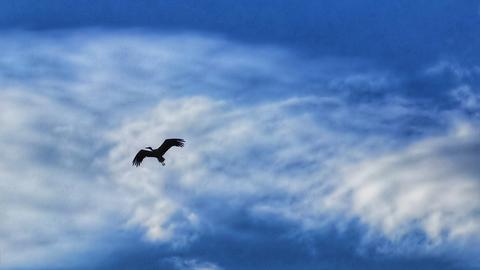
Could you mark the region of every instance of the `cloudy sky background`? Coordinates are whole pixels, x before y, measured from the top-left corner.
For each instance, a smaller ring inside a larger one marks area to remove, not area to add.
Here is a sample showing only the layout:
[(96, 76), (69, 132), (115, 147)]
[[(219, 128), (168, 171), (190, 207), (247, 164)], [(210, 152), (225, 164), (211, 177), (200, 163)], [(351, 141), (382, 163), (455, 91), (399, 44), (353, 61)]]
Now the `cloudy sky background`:
[[(80, 1), (74, 2), (21, 0), (0, 2), (0, 269), (178, 269), (183, 270), (256, 269), (480, 269), (480, 64), (479, 1), (390, 1), (281, 1), (273, 3), (222, 1), (142, 1)], [(165, 137), (181, 137), (188, 141), (184, 148), (167, 152), (165, 168), (150, 159), (139, 168), (131, 168), (131, 161), (137, 150), (146, 146), (156, 147)]]

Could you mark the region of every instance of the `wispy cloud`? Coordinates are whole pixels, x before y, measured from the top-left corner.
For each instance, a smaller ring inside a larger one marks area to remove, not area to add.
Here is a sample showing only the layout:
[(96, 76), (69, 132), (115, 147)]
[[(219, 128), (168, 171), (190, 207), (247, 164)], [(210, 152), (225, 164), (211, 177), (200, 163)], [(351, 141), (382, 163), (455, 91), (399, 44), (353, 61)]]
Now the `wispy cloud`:
[[(378, 158), (368, 159), (356, 165), (344, 168), (343, 180), (339, 183), (331, 199), (336, 204), (346, 208), (347, 212), (379, 231), (394, 242), (410, 241), (402, 252), (418, 251), (415, 246), (433, 249), (443, 245), (458, 244), (462, 246), (467, 243), (473, 247), (479, 243), (480, 218), (478, 214), (480, 203), (478, 196), (480, 189), (478, 162), (479, 162), (478, 152), (480, 148), (479, 130), (469, 124), (459, 125), (452, 133), (424, 139), (409, 146), (405, 149), (387, 154)], [(417, 230), (421, 234), (414, 234)]]

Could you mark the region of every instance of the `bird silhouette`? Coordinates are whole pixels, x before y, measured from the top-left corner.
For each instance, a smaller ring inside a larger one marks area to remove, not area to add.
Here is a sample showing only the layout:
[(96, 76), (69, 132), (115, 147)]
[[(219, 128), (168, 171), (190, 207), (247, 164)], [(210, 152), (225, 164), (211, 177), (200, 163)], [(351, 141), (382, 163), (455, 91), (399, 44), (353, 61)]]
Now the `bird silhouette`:
[(136, 167), (140, 166), (141, 163), (145, 157), (155, 157), (164, 167), (165, 165), (165, 160), (163, 156), (171, 147), (175, 146), (179, 147), (183, 147), (185, 142), (185, 140), (177, 138), (169, 138), (171, 139), (167, 139), (163, 142), (161, 146), (156, 149), (152, 149), (152, 147), (148, 147), (144, 148), (150, 150), (145, 150), (143, 149), (138, 152), (134, 158), (132, 162), (132, 166), (136, 166)]

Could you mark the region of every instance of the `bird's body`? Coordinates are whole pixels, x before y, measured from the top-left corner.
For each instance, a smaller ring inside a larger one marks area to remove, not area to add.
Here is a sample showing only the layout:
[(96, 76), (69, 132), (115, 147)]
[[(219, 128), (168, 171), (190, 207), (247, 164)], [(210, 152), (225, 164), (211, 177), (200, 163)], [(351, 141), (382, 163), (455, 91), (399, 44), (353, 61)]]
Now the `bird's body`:
[(164, 167), (165, 165), (165, 160), (163, 156), (172, 146), (182, 147), (184, 146), (185, 140), (176, 138), (170, 138), (172, 139), (167, 139), (163, 142), (161, 146), (156, 149), (154, 149), (150, 147), (146, 147), (147, 150), (143, 149), (138, 152), (132, 162), (132, 165), (139, 167), (141, 163), (145, 157), (155, 157)]

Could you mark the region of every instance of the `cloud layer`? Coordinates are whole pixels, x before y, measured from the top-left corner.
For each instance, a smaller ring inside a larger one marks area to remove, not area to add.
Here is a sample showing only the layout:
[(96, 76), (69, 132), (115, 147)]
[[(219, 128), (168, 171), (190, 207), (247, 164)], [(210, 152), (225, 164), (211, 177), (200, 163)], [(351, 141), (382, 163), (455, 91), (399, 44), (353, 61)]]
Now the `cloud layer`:
[[(243, 236), (230, 222), (239, 213), (250, 219), (293, 224), (294, 231), (308, 238), (310, 233), (320, 234), (333, 225), (340, 233), (357, 221), (360, 225), (365, 246), (393, 256), (418, 252), (450, 254), (454, 258), (464, 258), (452, 251), (452, 246), (466, 250), (469, 262), (480, 252), (475, 248), (480, 230), (479, 174), (478, 97), (475, 90), (475, 68), (469, 69), (469, 77), (455, 77), (452, 90), (448, 90), (445, 106), (428, 107), (429, 103), (404, 94), (406, 79), (361, 61), (334, 58), (307, 60), (279, 48), (243, 45), (217, 38), (189, 34), (172, 36), (135, 32), (108, 33), (97, 31), (69, 33), (49, 33), (54, 37), (38, 36), (28, 33), (5, 33), (1, 41), (0, 103), (2, 128), (0, 132), (1, 221), (0, 226), (2, 261), (4, 266), (65, 265), (61, 258), (72, 263), (68, 256), (92, 248), (102, 237), (118, 230), (142, 232), (148, 241), (166, 243), (176, 247), (188, 246), (207, 233), (225, 231)], [(170, 150), (166, 156), (167, 166), (159, 168), (157, 161), (148, 159), (138, 168), (131, 168), (131, 160), (138, 149), (148, 146), (156, 147), (165, 137), (181, 137), (187, 140), (186, 148)], [(179, 269), (221, 269), (216, 263), (187, 258), (175, 261)], [(442, 76), (448, 64), (435, 65), (421, 76), (426, 79)]]

